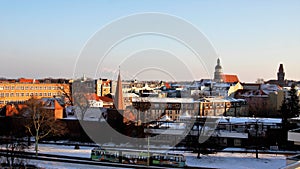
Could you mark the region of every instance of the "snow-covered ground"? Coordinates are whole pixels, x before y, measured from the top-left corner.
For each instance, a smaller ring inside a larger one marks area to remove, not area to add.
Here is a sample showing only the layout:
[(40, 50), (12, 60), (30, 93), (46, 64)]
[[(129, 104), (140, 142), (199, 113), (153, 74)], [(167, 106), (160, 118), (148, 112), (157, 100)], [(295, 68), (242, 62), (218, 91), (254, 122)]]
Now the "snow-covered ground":
[[(90, 147), (80, 146), (80, 149), (74, 149), (74, 146), (64, 146), (60, 145), (44, 144), (39, 144), (39, 153), (53, 154), (58, 155), (70, 156), (81, 157), (89, 158), (90, 156), (91, 150), (94, 148)], [(34, 146), (31, 146), (31, 147), (30, 151), (34, 152)]]
[(255, 158), (255, 154), (249, 153), (220, 153), (205, 155), (201, 155), (201, 159), (197, 159), (197, 155), (193, 153), (185, 153), (186, 158), (186, 162), (188, 166), (198, 166), (211, 168), (230, 169), (234, 168), (237, 169), (277, 169), (285, 166), (286, 163), (285, 156), (281, 155), (269, 154), (259, 154), (259, 158), (257, 159)]
[[(40, 144), (39, 147), (39, 153), (43, 153), (50, 154), (58, 155), (71, 156), (89, 158), (90, 156), (91, 150), (93, 149), (92, 147), (80, 146), (80, 149), (74, 149), (74, 146), (64, 146), (60, 145), (44, 144)], [(88, 165), (76, 164), (66, 163), (60, 162), (42, 161), (34, 160), (30, 160), (30, 163), (46, 169), (103, 169), (112, 169), (115, 167), (101, 166)], [(34, 147), (32, 146), (30, 150), (32, 152), (34, 152)]]
[(88, 165), (76, 164), (66, 163), (58, 162), (44, 161), (30, 160), (30, 163), (40, 167), (42, 168), (49, 169), (115, 169), (115, 167), (101, 166)]
[[(286, 160), (284, 155), (268, 154), (259, 154), (259, 159), (255, 159), (255, 154), (251, 153), (220, 153), (205, 155), (201, 155), (201, 159), (197, 159), (197, 154), (186, 152), (185, 154), (187, 162), (186, 161), (187, 165), (192, 166), (196, 166), (212, 168), (233, 169), (231, 168), (244, 169), (255, 169), (259, 168), (266, 169), (277, 169), (285, 166)], [(81, 157), (90, 157), (90, 154), (92, 147), (88, 147), (82, 146), (77, 150), (74, 149), (74, 146), (66, 146), (43, 144), (39, 144), (39, 153), (47, 153), (51, 154), (72, 156)], [(54, 169), (82, 169), (93, 168), (91, 169), (98, 168), (109, 168), (105, 166), (99, 166), (83, 165), (63, 163), (43, 161), (36, 161), (32, 160), (31, 162), (36, 162), (37, 166)], [(33, 148), (29, 151), (33, 151)]]

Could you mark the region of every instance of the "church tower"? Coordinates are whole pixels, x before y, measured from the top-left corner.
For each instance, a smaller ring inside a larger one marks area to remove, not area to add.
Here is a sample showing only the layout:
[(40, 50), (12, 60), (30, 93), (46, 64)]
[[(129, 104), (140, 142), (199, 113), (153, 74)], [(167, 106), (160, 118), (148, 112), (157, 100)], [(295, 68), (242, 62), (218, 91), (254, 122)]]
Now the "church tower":
[(222, 67), (220, 63), (220, 59), (218, 57), (217, 61), (217, 65), (215, 66), (214, 79), (215, 82), (223, 82), (223, 77), (222, 79), (223, 73)]
[(114, 99), (114, 107), (118, 110), (123, 110), (125, 109), (124, 105), (124, 101), (122, 89), (122, 83), (121, 79), (120, 70), (119, 71), (118, 80), (117, 82), (116, 91)]
[(285, 82), (285, 74), (283, 66), (283, 64), (280, 64), (279, 69), (277, 75), (278, 84), (281, 86), (284, 86)]

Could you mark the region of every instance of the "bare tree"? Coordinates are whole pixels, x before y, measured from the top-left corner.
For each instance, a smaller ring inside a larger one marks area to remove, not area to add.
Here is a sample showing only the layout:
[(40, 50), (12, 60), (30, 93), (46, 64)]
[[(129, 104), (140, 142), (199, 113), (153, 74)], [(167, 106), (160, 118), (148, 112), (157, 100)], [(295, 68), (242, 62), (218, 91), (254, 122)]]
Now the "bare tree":
[(76, 110), (76, 116), (81, 120), (83, 120), (85, 115), (87, 111), (90, 106), (90, 104), (86, 97), (87, 96), (83, 93), (78, 93), (74, 94), (74, 105), (75, 105), (77, 109)]
[(44, 103), (40, 100), (34, 98), (30, 98), (26, 103), (26, 108), (23, 109), (22, 114), (26, 117), (28, 121), (26, 122), (25, 126), (30, 134), (34, 137), (35, 141), (35, 151), (37, 156), (38, 154), (38, 146), (39, 140), (49, 135), (49, 134), (58, 135), (63, 135), (66, 131), (66, 124), (61, 121), (56, 120), (53, 112), (46, 109)]
[(4, 162), (6, 166), (11, 167), (17, 166), (22, 167), (20, 166), (25, 166), (27, 162), (26, 160), (21, 158), (17, 156), (20, 152), (24, 152), (28, 147), (24, 142), (25, 141), (21, 138), (15, 138), (14, 136), (10, 136), (8, 137), (2, 138), (1, 143), (3, 145), (5, 145), (5, 153), (3, 161)]
[(72, 101), (73, 105), (77, 108), (76, 110), (76, 114), (79, 119), (82, 120), (83, 120), (85, 115), (87, 111), (90, 107), (90, 103), (87, 96), (95, 94), (95, 85), (93, 81), (75, 81), (72, 86)]
[(67, 90), (63, 87), (61, 85), (57, 85), (58, 89), (62, 92), (63, 96), (64, 97), (68, 99), (68, 103), (66, 104), (69, 104), (73, 106), (74, 105), (73, 100), (71, 93), (72, 87), (71, 86), (73, 85), (70, 85), (70, 89), (68, 90)]

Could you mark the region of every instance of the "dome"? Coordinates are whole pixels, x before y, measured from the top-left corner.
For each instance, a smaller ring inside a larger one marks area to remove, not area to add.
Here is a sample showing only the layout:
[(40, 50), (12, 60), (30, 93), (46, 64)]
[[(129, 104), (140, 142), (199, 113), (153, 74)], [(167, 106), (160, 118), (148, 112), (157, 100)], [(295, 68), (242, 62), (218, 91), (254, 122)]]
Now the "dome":
[(215, 69), (222, 69), (222, 66), (221, 65), (217, 65), (216, 64)]

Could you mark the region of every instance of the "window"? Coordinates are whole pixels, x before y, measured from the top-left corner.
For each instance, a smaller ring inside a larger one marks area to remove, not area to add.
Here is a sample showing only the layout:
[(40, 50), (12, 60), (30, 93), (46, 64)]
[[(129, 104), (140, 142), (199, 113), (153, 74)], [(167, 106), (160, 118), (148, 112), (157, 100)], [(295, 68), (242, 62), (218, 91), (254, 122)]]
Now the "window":
[(30, 90), (34, 90), (34, 87), (32, 86), (31, 85)]
[(29, 93), (26, 93), (26, 96), (29, 96)]
[(42, 90), (43, 90), (43, 87), (41, 85), (39, 89)]
[(16, 93), (16, 97), (19, 97), (19, 93)]
[(51, 93), (49, 91), (48, 96), (51, 96)]
[(234, 139), (234, 146), (240, 147), (241, 145), (241, 139)]
[(12, 85), (11, 90), (14, 90), (16, 88), (13, 86)]
[(25, 90), (28, 90), (30, 88), (27, 86), (26, 85)]
[(33, 93), (30, 93), (30, 96), (33, 96)]
[(44, 96), (47, 96), (47, 93), (44, 93)]
[(43, 96), (43, 93), (39, 93), (39, 96)]
[(5, 90), (10, 90), (10, 86), (5, 86)]
[(5, 93), (5, 97), (9, 97), (9, 93)]
[(21, 93), (22, 98), (24, 95), (24, 93)]
[(21, 90), (24, 90), (24, 86), (21, 86)]
[(38, 96), (38, 93), (35, 93), (35, 96)]
[(4, 93), (1, 93), (0, 96), (3, 97), (4, 97)]
[(14, 93), (10, 93), (10, 97), (14, 97)]

